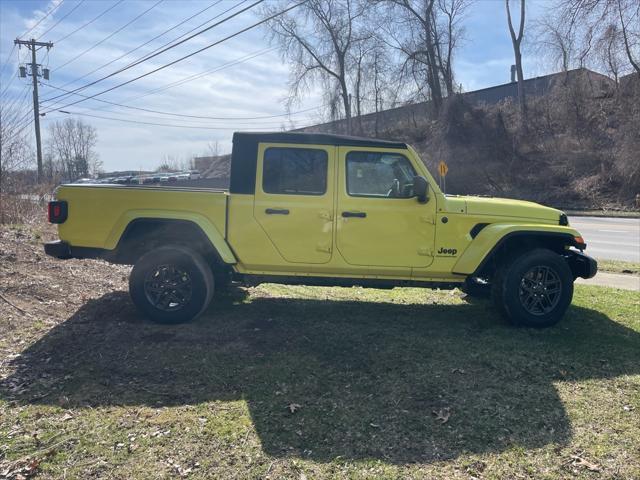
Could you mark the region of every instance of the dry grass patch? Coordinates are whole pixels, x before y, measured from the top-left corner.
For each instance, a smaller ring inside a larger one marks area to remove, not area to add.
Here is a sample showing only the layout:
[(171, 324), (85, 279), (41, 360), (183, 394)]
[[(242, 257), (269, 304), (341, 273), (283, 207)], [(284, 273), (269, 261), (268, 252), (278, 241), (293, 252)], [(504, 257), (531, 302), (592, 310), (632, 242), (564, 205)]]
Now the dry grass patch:
[(216, 300), (204, 317), (191, 324), (173, 327), (153, 325), (140, 318), (125, 293), (127, 269), (91, 261), (54, 261), (43, 256), (31, 230), (0, 229), (0, 291), (15, 307), (0, 300), (0, 473), (12, 478), (37, 474), (39, 478), (337, 478), (640, 478), (640, 294), (578, 285), (573, 306), (560, 326), (545, 330), (516, 329), (499, 320), (488, 303), (466, 300), (460, 293), (409, 289), (380, 290), (265, 286), (234, 290)]

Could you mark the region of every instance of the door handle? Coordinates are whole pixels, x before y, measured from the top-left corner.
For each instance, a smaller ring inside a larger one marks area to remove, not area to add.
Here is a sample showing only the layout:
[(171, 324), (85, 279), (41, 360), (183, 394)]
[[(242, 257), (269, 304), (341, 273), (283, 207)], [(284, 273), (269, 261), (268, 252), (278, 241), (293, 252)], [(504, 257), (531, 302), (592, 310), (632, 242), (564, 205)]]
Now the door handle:
[(342, 217), (346, 218), (350, 217), (363, 218), (367, 217), (365, 212), (355, 212), (346, 211), (342, 212)]
[(271, 215), (275, 214), (280, 215), (287, 215), (289, 214), (289, 210), (287, 209), (281, 209), (267, 208), (265, 211), (266, 214), (270, 214)]

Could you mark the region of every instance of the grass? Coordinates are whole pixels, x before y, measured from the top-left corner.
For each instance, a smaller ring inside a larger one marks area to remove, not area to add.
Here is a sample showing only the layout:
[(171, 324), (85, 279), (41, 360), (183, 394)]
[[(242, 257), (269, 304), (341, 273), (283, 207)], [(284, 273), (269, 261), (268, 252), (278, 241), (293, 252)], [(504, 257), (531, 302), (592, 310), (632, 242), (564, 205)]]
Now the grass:
[(620, 273), (638, 275), (640, 274), (640, 263), (623, 261), (615, 260), (598, 260), (598, 270), (600, 271), (612, 273)]
[(515, 329), (498, 320), (488, 302), (467, 300), (457, 292), (435, 292), (417, 289), (374, 290), (266, 285), (248, 290), (233, 290), (215, 303), (206, 315), (192, 324), (167, 328), (142, 321), (122, 290), (89, 301), (58, 326), (30, 325), (0, 343), (25, 341), (18, 356), (3, 359), (8, 373), (0, 384), (0, 465), (38, 474), (38, 478), (343, 478), (640, 478), (640, 294), (604, 288), (577, 285), (574, 303), (561, 325), (545, 330)]

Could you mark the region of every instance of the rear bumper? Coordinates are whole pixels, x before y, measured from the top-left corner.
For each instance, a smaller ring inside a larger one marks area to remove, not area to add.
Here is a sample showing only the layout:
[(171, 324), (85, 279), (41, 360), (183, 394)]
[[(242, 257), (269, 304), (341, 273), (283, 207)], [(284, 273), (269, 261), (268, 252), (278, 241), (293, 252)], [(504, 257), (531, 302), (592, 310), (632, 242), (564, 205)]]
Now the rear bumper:
[(44, 250), (47, 255), (60, 259), (67, 259), (72, 258), (70, 246), (67, 242), (64, 242), (59, 240), (57, 241), (48, 242), (44, 244)]
[(597, 261), (591, 257), (579, 252), (573, 250), (569, 250), (567, 260), (575, 278), (579, 277), (587, 279), (594, 277), (597, 272)]
[(46, 254), (55, 258), (62, 259), (78, 258), (81, 259), (93, 259), (100, 258), (111, 261), (113, 252), (105, 249), (89, 247), (73, 247), (67, 242), (59, 240), (58, 241), (46, 242), (44, 245), (44, 250)]

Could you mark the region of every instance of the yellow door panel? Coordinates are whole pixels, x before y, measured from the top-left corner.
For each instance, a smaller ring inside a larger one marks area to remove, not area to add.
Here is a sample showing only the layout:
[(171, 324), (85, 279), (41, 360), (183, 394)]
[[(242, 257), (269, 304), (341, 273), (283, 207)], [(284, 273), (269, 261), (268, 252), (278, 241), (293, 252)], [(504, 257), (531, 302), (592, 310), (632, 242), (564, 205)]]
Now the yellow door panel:
[(411, 268), (427, 267), (432, 263), (435, 231), (435, 198), (431, 198), (426, 204), (419, 203), (412, 193), (412, 178), (420, 170), (413, 163), (407, 151), (370, 148), (340, 147), (338, 151), (339, 179), (337, 191), (337, 248), (346, 262), (352, 265), (363, 265), (387, 267), (401, 267), (398, 272), (409, 272)]
[(254, 209), (254, 217), (278, 251), (284, 261), (294, 263), (320, 264), (331, 261), (333, 246), (333, 227), (335, 160), (335, 147), (327, 146), (260, 144), (258, 151), (258, 160)]

